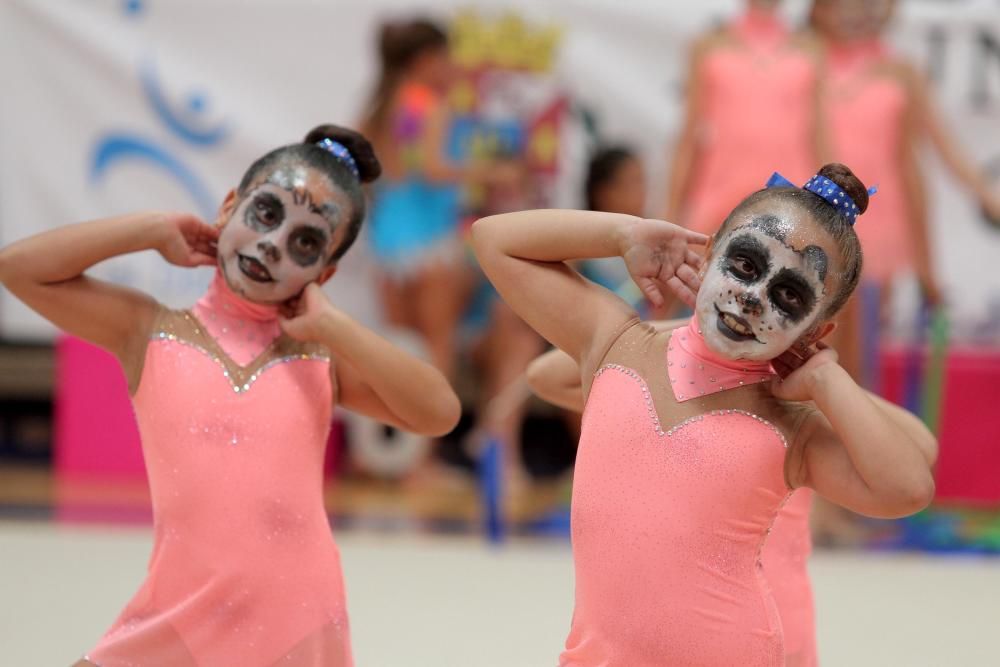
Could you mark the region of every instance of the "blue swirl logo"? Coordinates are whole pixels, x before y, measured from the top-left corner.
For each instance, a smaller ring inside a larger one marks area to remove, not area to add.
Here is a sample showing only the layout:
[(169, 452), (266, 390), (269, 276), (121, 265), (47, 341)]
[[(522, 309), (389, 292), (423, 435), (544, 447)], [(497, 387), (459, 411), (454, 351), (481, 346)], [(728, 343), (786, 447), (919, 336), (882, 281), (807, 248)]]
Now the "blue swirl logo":
[[(112, 130), (98, 138), (90, 160), (89, 178), (92, 184), (98, 185), (116, 165), (140, 162), (153, 166), (176, 182), (189, 194), (202, 216), (208, 219), (214, 215), (217, 202), (203, 180), (174, 149), (185, 147), (203, 149), (221, 146), (230, 134), (226, 121), (212, 121), (208, 118), (209, 102), (207, 96), (200, 92), (189, 92), (182, 104), (172, 103), (164, 92), (155, 63), (150, 58), (141, 64), (138, 72), (144, 99), (153, 115), (168, 135), (169, 141), (165, 142), (127, 130)], [(122, 6), (124, 14), (132, 19), (141, 16), (146, 7), (141, 0), (126, 0)]]

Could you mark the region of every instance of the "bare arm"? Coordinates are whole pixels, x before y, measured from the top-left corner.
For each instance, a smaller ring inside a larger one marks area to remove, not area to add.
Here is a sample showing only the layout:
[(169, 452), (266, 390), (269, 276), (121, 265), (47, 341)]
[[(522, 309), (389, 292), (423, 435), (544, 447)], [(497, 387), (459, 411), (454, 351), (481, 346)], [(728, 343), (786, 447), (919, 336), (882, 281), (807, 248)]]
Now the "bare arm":
[(283, 330), (295, 339), (319, 342), (329, 349), (334, 358), (335, 383), (339, 390), (339, 401), (344, 407), (408, 431), (430, 436), (440, 436), (452, 430), (458, 421), (461, 409), (458, 399), (443, 375), (431, 365), (410, 355), (333, 307), (316, 284), (309, 284), (300, 300), (298, 313), (294, 318), (280, 320)]
[(909, 92), (909, 102), (904, 116), (903, 139), (900, 148), (899, 162), (905, 199), (908, 207), (907, 218), (915, 256), (917, 274), (924, 294), (928, 301), (936, 304), (940, 299), (929, 235), (929, 214), (923, 175), (919, 162), (918, 150), (921, 137), (923, 133), (922, 111), (914, 101), (912, 80), (916, 77), (907, 74), (907, 69), (896, 67), (895, 75), (903, 78), (903, 83)]
[(697, 275), (700, 258), (687, 244), (707, 242), (707, 238), (662, 221), (645, 220), (625, 215), (580, 211), (540, 210), (498, 215), (478, 220), (473, 227), (473, 243), (477, 257), (486, 274), (515, 313), (555, 346), (565, 351), (585, 368), (598, 361), (590, 358), (609, 337), (636, 316), (632, 308), (613, 293), (584, 279), (566, 264), (569, 260), (623, 255), (631, 274), (649, 298), (658, 304), (662, 302), (661, 286), (668, 285), (690, 304), (699, 281)]
[(906, 67), (906, 73), (918, 130), (926, 131), (928, 137), (944, 163), (956, 178), (971, 191), (981, 205), (995, 218), (1000, 219), (1000, 195), (994, 192), (953, 136), (935, 105), (927, 83), (922, 76), (910, 67)]
[(144, 212), (66, 226), (21, 240), (0, 251), (0, 280), (16, 297), (62, 330), (105, 348), (121, 359), (127, 358), (146, 337), (158, 307), (153, 299), (139, 291), (87, 277), (84, 272), (97, 263), (116, 256), (146, 250), (158, 250), (168, 261), (181, 266), (211, 265), (215, 263), (215, 242), (219, 232), (191, 215)]
[[(558, 407), (575, 412), (582, 412), (584, 407), (583, 386), (580, 367), (571, 357), (561, 350), (556, 349), (549, 351), (535, 359), (529, 366), (526, 372), (526, 376), (529, 387), (538, 397)], [(683, 324), (686, 320), (655, 321), (651, 324), (659, 330), (670, 330)]]
[(774, 390), (775, 396), (788, 400), (812, 400), (818, 409), (804, 424), (791, 455), (799, 457), (793, 463), (789, 479), (794, 486), (808, 486), (830, 500), (854, 511), (874, 517), (893, 518), (912, 514), (927, 506), (933, 498), (934, 485), (927, 454), (936, 451), (936, 441), (919, 420), (906, 418), (899, 409), (874, 400), (850, 378), (849, 374), (836, 363), (836, 355), (831, 349), (823, 349), (790, 374), (783, 358), (775, 363), (775, 368), (786, 377)]
[(664, 219), (678, 221), (689, 190), (698, 154), (698, 138), (701, 120), (703, 116), (703, 84), (702, 64), (708, 48), (708, 39), (702, 38), (693, 47), (689, 56), (689, 64), (684, 113), (681, 129), (670, 163), (669, 177), (664, 212)]
[(528, 367), (526, 373), (527, 382), (533, 393), (546, 402), (573, 412), (582, 412), (584, 405), (580, 365), (560, 349), (553, 349), (535, 359)]

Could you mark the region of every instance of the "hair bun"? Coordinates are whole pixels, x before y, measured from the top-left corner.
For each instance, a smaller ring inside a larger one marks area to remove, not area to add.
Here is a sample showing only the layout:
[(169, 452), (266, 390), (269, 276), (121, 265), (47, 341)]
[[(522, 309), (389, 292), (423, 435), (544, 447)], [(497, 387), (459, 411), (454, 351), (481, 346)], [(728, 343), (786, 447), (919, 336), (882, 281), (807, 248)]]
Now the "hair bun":
[(357, 165), (361, 182), (368, 183), (377, 179), (381, 173), (382, 169), (379, 161), (369, 140), (360, 133), (351, 129), (331, 124), (324, 124), (313, 129), (304, 137), (303, 144), (315, 144), (324, 139), (329, 139), (343, 145), (351, 154)]
[(865, 212), (869, 203), (869, 195), (867, 187), (853, 172), (849, 167), (840, 163), (827, 163), (819, 170), (818, 174), (829, 179), (838, 185), (844, 192), (848, 194), (857, 206), (859, 214)]

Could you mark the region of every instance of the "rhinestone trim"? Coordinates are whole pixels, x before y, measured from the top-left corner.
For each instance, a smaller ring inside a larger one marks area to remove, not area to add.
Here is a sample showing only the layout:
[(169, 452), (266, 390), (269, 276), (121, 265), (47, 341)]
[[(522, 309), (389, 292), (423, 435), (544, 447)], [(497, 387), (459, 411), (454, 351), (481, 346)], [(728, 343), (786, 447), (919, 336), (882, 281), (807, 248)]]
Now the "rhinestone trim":
[(670, 437), (683, 428), (695, 422), (703, 420), (708, 416), (739, 415), (748, 417), (763, 424), (771, 429), (779, 439), (785, 449), (789, 448), (787, 440), (783, 433), (771, 422), (753, 413), (738, 409), (722, 409), (714, 410), (687, 418), (665, 431), (663, 429), (650, 392), (643, 378), (633, 369), (617, 364), (605, 364), (594, 373), (595, 380), (607, 370), (614, 370), (622, 373), (639, 383), (646, 404), (647, 410), (652, 420), (657, 435)]
[(220, 366), (223, 372), (223, 376), (229, 381), (235, 394), (246, 393), (265, 371), (278, 364), (301, 360), (314, 360), (329, 361), (329, 356), (321, 354), (302, 354), (288, 355), (271, 360), (264, 364), (247, 377), (242, 384), (235, 381), (224, 360), (204, 347), (170, 333), (161, 331), (153, 335), (152, 340), (159, 340), (179, 343), (200, 352)]

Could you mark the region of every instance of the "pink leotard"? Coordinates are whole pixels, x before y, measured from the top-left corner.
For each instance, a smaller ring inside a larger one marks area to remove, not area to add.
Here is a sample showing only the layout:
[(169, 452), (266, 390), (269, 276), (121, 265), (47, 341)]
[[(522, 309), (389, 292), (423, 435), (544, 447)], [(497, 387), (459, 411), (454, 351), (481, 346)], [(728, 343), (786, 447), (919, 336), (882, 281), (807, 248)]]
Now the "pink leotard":
[(280, 335), (274, 309), (250, 304), (232, 294), (219, 276), (193, 311), (160, 311), (133, 399), (149, 476), (154, 515), (154, 545), (146, 580), (87, 659), (102, 667), (285, 667), (349, 667), (352, 662), (339, 553), (332, 536), (322, 497), (322, 463), (334, 396), (327, 350)]
[(806, 487), (795, 491), (779, 512), (765, 545), (762, 557), (764, 574), (771, 588), (782, 623), (786, 659), (785, 667), (816, 667), (818, 663), (815, 628), (815, 615), (812, 589), (807, 566), (812, 544), (809, 523), (809, 512), (812, 500), (812, 491)]
[(886, 48), (879, 41), (865, 41), (849, 46), (831, 47), (828, 60), (827, 106), (834, 157), (850, 167), (866, 185), (878, 185), (878, 195), (873, 199), (862, 223), (855, 226), (865, 255), (863, 274), (865, 280), (884, 283), (894, 276), (912, 268), (914, 263), (914, 248), (907, 220), (908, 213), (902, 174), (901, 156), (908, 94), (902, 82), (886, 73), (877, 73), (876, 69), (885, 64), (889, 56)]
[[(785, 453), (809, 409), (774, 399), (766, 383), (774, 376), (766, 365), (720, 359), (708, 350), (693, 324), (663, 333), (644, 323), (633, 322), (615, 339), (593, 381), (584, 413), (572, 499), (572, 535), (576, 577), (575, 608), (570, 632), (559, 663), (565, 667), (646, 667), (676, 665), (707, 667), (756, 666), (776, 667), (784, 664), (781, 622), (759, 562), (766, 535), (790, 492), (784, 477)], [(697, 379), (683, 373), (691, 364), (704, 371)]]
[(814, 131), (816, 71), (814, 60), (805, 52), (790, 45), (788, 29), (778, 18), (764, 13), (751, 12), (729, 27), (734, 44), (714, 47), (704, 58), (701, 65), (702, 96), (694, 171), (682, 215), (684, 225), (704, 233), (713, 233), (733, 208), (749, 193), (760, 189), (775, 170), (798, 184), (804, 183), (816, 170)]

